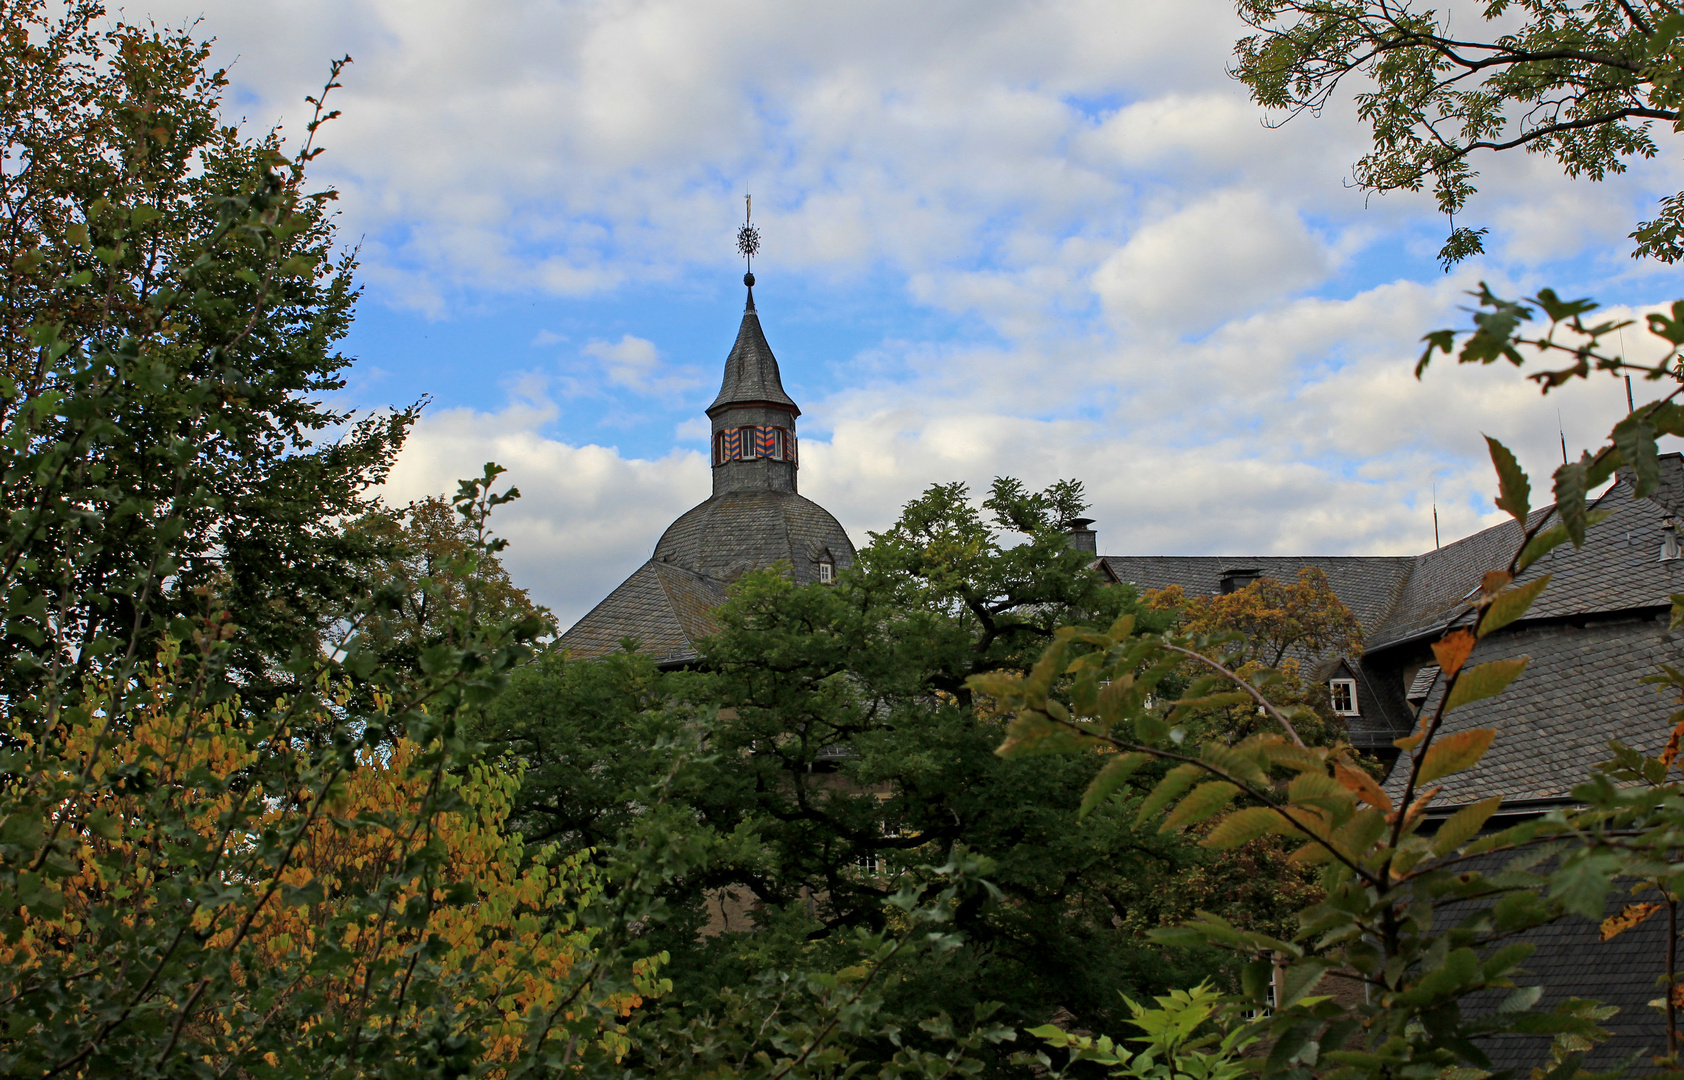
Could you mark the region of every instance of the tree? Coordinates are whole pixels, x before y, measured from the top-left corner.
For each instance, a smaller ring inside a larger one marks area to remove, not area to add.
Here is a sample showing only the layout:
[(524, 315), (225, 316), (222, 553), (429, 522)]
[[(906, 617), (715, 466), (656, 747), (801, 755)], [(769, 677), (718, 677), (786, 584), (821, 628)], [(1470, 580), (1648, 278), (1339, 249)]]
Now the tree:
[(37, 667), (71, 669), (70, 686), (93, 674), (100, 658), (133, 642), (141, 659), (152, 655), (173, 620), (198, 611), (197, 588), (211, 587), (241, 614), (243, 632), (220, 658), (259, 699), (295, 685), (282, 665), (320, 652), (320, 635), (355, 603), (380, 552), (340, 523), (365, 514), (416, 413), (413, 408), (358, 419), (325, 404), (350, 360), (334, 350), (348, 327), (356, 294), (351, 256), (335, 256), (330, 191), (311, 192), (305, 176), (316, 126), (330, 118), (318, 105), (300, 152), (289, 162), (275, 133), (253, 140), (218, 119), (226, 78), (205, 66), (210, 46), (188, 34), (118, 23), (101, 30), (102, 5), (78, 0), (55, 16), (38, 0), (7, 3), (0, 50), (0, 421), (6, 433), (3, 501), (15, 515), (4, 541), (13, 606), (0, 656), (0, 694), (23, 698)]
[[(1102, 806), (1072, 829), (1067, 821), (1101, 762), (1050, 757), (1024, 766), (994, 756), (1005, 719), (974, 700), (966, 680), (979, 671), (1030, 667), (1061, 620), (1109, 622), (1124, 610), (1158, 626), (1171, 616), (1144, 609), (1130, 587), (1109, 584), (1060, 527), (1081, 511), (1080, 488), (1068, 483), (1037, 493), (1005, 478), (979, 507), (962, 485), (934, 485), (865, 548), (833, 585), (798, 586), (774, 568), (735, 583), (696, 671), (661, 673), (632, 652), (585, 664), (551, 657), (513, 676), (509, 690), (488, 708), (481, 735), (519, 760), (529, 778), (513, 816), (530, 835), (596, 847), (641, 814), (648, 801), (625, 793), (671, 769), (664, 809), (701, 849), (690, 872), (670, 885), (675, 914), (648, 947), (670, 952), (675, 991), (649, 1014), (690, 1016), (766, 971), (846, 967), (855, 933), (890, 933), (900, 920), (890, 899), (926, 865), (941, 865), (960, 849), (986, 856), (1003, 904), (974, 891), (951, 915), (964, 944), (902, 966), (884, 1007), (909, 1032), (934, 1008), (962, 1018), (991, 999), (1004, 1001), (999, 1022), (1042, 1021), (1062, 1007), (1086, 1020), (1114, 1015), (1118, 982), (1145, 994), (1195, 982), (1212, 970), (1209, 956), (1147, 948), (1140, 934), (1158, 922), (1167, 881), (1200, 877), (1211, 863), (1194, 845), (1137, 829), (1133, 806)], [(688, 728), (705, 738), (706, 758), (668, 755)], [(697, 939), (726, 900), (733, 932)], [(880, 1042), (872, 1059), (886, 1062), (895, 1048)], [(654, 753), (626, 754), (632, 744), (655, 748)]]
[[(1357, 114), (1372, 131), (1373, 147), (1355, 164), (1355, 180), (1366, 192), (1417, 191), (1430, 182), (1440, 210), (1451, 217), (1451, 231), (1439, 255), (1445, 267), (1482, 251), (1485, 229), (1454, 225), (1475, 190), (1478, 154), (1519, 149), (1553, 156), (1568, 176), (1598, 179), (1625, 171), (1629, 159), (1655, 157), (1654, 122), (1680, 125), (1684, 15), (1667, 0), (1480, 0), (1477, 19), (1465, 6), (1453, 26), (1450, 12), (1387, 0), (1238, 0), (1239, 15), (1256, 32), (1236, 43), (1234, 72), (1259, 104), (1287, 115), (1319, 114), (1347, 80), (1355, 79)], [(1684, 192), (1665, 197), (1656, 216), (1635, 226), (1633, 255), (1675, 262), (1684, 256)]]
[[(1192, 637), (1238, 634), (1238, 674), (1257, 679), (1273, 704), (1298, 708), (1295, 723), (1300, 736), (1313, 745), (1332, 745), (1346, 738), (1342, 720), (1332, 713), (1325, 685), (1303, 670), (1304, 663), (1318, 664), (1342, 657), (1354, 658), (1362, 653), (1361, 626), (1355, 617), (1332, 591), (1322, 570), (1305, 566), (1294, 584), (1263, 576), (1232, 593), (1188, 598), (1178, 585), (1147, 594), (1145, 601), (1154, 609), (1175, 612), (1177, 630)], [(1248, 702), (1207, 710), (1186, 719), (1187, 729), (1201, 738), (1215, 736), (1233, 742), (1273, 723)], [(1184, 670), (1193, 671), (1198, 663), (1191, 660)]]
[[(495, 553), (484, 552), (472, 564), (472, 579), (464, 578), (465, 557), (474, 550), (475, 536), (470, 522), (450, 499), (435, 496), (412, 502), (396, 511), (374, 510), (347, 531), (365, 537), (368, 550), (380, 552), (380, 564), (368, 575), (371, 589), (382, 596), (381, 617), (368, 628), (373, 639), (381, 643), (390, 661), (401, 655), (411, 662), (452, 633), (456, 625), (450, 614), (472, 601), (479, 605), (480, 618), (494, 620), (532, 617), (551, 624), (547, 609), (533, 603), (527, 591), (515, 585)], [(355, 632), (361, 625), (350, 622), (341, 628), (341, 634)]]
[[(503, 834), (511, 777), (484, 763), (466, 728), (530, 654), (543, 624), (501, 586), (489, 513), (518, 493), (494, 491), (499, 467), (463, 483), (442, 518), (462, 517), (424, 573), (372, 590), (389, 550), (354, 528), (412, 413), (366, 422), (319, 446), (316, 434), (347, 419), (321, 403), (345, 361), (329, 351), (350, 313), (350, 263), (329, 266), (328, 196), (306, 191), (311, 140), (289, 160), (274, 137), (254, 143), (214, 123), (220, 74), (205, 71), (202, 42), (120, 23), (96, 32), (97, 5), (73, 3), (59, 19), (26, 2), (0, 28), (6, 240), (0, 387), (0, 591), (7, 648), (0, 666), (0, 967), (6, 1011), (0, 1066), (7, 1076), (620, 1076), (629, 1009), (662, 986), (659, 953), (640, 948), (668, 913), (662, 889), (691, 865), (695, 847), (666, 812), (666, 779), (631, 791), (639, 812), (594, 867)], [(649, 1027), (638, 1052), (679, 1057), (698, 1071), (794, 1079), (833, 1074), (850, 1041), (890, 1042), (872, 996), (902, 960), (950, 940), (941, 930), (986, 864), (959, 857), (921, 870), (896, 896), (894, 927), (850, 942), (842, 972), (800, 970), (801, 1002), (772, 980), (702, 1038), (664, 1045)], [(924, 1049), (889, 1056), (884, 1076), (935, 1076), (968, 1069), (968, 1053), (994, 1034), (951, 1024)], [(330, 118), (319, 98), (308, 133)]]
[[(337, 1069), (447, 1067), (497, 1077), (533, 1055), (558, 1054), (584, 1031), (593, 1054), (616, 1060), (626, 1051), (622, 1018), (662, 984), (649, 964), (632, 987), (589, 986), (580, 978), (590, 966), (593, 934), (578, 923), (599, 887), (587, 866), (530, 848), (501, 828), (519, 777), (476, 766), (461, 773), (438, 773), (423, 748), (401, 736), (382, 750), (359, 749), (349, 769), (319, 769), (300, 757), (286, 787), (243, 781), (261, 755), (285, 751), (250, 729), (231, 700), (199, 707), (171, 647), (147, 679), (147, 695), (114, 746), (98, 721), (72, 718), (55, 750), (65, 773), (84, 760), (103, 759), (104, 773), (131, 781), (69, 788), (62, 808), (84, 824), (66, 845), (48, 843), (37, 819), (31, 836), (11, 817), (9, 844), (52, 851), (56, 896), (39, 886), (4, 920), (0, 991), (11, 1004), (0, 1060), (7, 1076), (47, 1075), (67, 1069), (136, 1075), (194, 1067), (218, 1073), (312, 1078)], [(588, 1023), (541, 1023), (568, 1009)], [(253, 834), (281, 834), (288, 846), (252, 841)]]

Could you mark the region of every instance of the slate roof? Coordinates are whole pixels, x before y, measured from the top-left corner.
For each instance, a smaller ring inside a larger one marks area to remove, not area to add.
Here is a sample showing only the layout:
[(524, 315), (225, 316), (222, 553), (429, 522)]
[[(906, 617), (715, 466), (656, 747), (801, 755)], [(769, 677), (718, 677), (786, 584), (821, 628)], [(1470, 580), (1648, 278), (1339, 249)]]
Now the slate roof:
[[(1363, 625), (1366, 649), (1373, 651), (1439, 632), (1457, 615), (1468, 592), (1479, 585), (1484, 571), (1506, 564), (1521, 534), (1512, 520), (1419, 556), (1392, 557), (1266, 556), (1102, 556), (1102, 560), (1118, 579), (1150, 590), (1177, 583), (1192, 596), (1216, 594), (1224, 571), (1245, 567), (1286, 582), (1295, 580), (1299, 569), (1308, 565), (1325, 571), (1332, 588)], [(1626, 473), (1600, 498), (1597, 508), (1613, 512), (1609, 519), (1590, 529), (1584, 550), (1563, 546), (1522, 575), (1521, 582), (1548, 572), (1555, 576), (1529, 614), (1537, 619), (1669, 605), (1669, 594), (1684, 590), (1684, 561), (1660, 562), (1664, 518), (1684, 515), (1684, 456), (1670, 453), (1661, 457), (1662, 488), (1653, 498), (1633, 500), (1631, 479)]]
[[(791, 490), (775, 490), (776, 477), (751, 472), (741, 490), (721, 490), (719, 465), (715, 466), (715, 495), (678, 517), (657, 542), (653, 557), (559, 638), (559, 645), (572, 656), (586, 659), (605, 655), (630, 638), (664, 666), (677, 666), (697, 659), (696, 641), (717, 631), (712, 612), (726, 599), (726, 588), (746, 572), (785, 563), (797, 584), (818, 582), (822, 562), (838, 572), (854, 563), (855, 550), (846, 532), (829, 512)], [(721, 391), (708, 410), (710, 417), (732, 406), (773, 404), (800, 413), (782, 387), (777, 363), (761, 329), (750, 288), (741, 327), (726, 363)], [(716, 418), (716, 423), (732, 423), (742, 418)]]
[(796, 416), (801, 411), (783, 389), (777, 363), (759, 323), (750, 287), (745, 313), (734, 345), (726, 361), (721, 390), (707, 410), (708, 416), (734, 404), (771, 403), (788, 407)]
[[(1600, 1023), (1611, 1035), (1588, 1054), (1583, 1066), (1593, 1071), (1607, 1071), (1634, 1054), (1640, 1054), (1631, 1071), (1639, 1075), (1655, 1072), (1651, 1056), (1666, 1052), (1665, 1022), (1661, 1013), (1647, 1003), (1663, 995), (1655, 980), (1664, 970), (1668, 921), (1662, 912), (1607, 942), (1600, 941), (1598, 922), (1573, 915), (1516, 936), (1513, 940), (1534, 943), (1539, 947), (1514, 976), (1517, 986), (1543, 986), (1537, 1009), (1548, 1010), (1570, 997), (1583, 997), (1618, 1007), (1619, 1013)], [(1495, 1070), (1512, 1069), (1524, 1079), (1533, 1067), (1547, 1064), (1550, 1036), (1505, 1035), (1480, 1040)], [(1627, 903), (1656, 898), (1656, 894), (1634, 895), (1622, 884), (1608, 896), (1606, 914), (1613, 915)], [(1498, 1004), (1511, 990), (1474, 996), (1466, 1003), (1469, 1013), (1476, 1016)], [(1488, 874), (1500, 870), (1503, 859), (1491, 859), (1480, 865)], [(1455, 904), (1441, 909), (1448, 922), (1456, 919)]]
[[(1522, 583), (1550, 573), (1551, 581), (1522, 622), (1482, 642), (1469, 663), (1513, 655), (1530, 655), (1530, 668), (1505, 694), (1452, 713), (1451, 728), (1497, 726), (1500, 736), (1480, 768), (1452, 779), (1441, 801), (1448, 804), (1500, 794), (1512, 799), (1560, 797), (1606, 754), (1610, 737), (1653, 751), (1665, 740), (1668, 701), (1635, 682), (1659, 663), (1684, 663), (1684, 644), (1664, 630), (1672, 593), (1684, 592), (1684, 560), (1661, 560), (1668, 518), (1684, 517), (1684, 456), (1669, 453), (1660, 459), (1662, 487), (1652, 498), (1634, 499), (1632, 477), (1624, 472), (1597, 503), (1610, 517), (1589, 529), (1585, 548), (1559, 547), (1521, 575)], [(1225, 571), (1252, 570), (1289, 582), (1305, 565), (1320, 568), (1363, 626), (1366, 652), (1349, 670), (1359, 682), (1360, 716), (1349, 720), (1351, 740), (1360, 747), (1382, 749), (1413, 728), (1417, 710), (1404, 696), (1421, 663), (1430, 662), (1426, 644), (1467, 613), (1465, 600), (1488, 570), (1507, 564), (1521, 535), (1519, 524), (1508, 522), (1415, 557), (1103, 557), (1113, 576), (1149, 589), (1179, 583), (1189, 594), (1215, 594)]]
[(1295, 582), (1302, 567), (1314, 567), (1325, 572), (1330, 586), (1361, 623), (1366, 635), (1375, 631), (1398, 600), (1416, 557), (1314, 556), (1101, 556), (1101, 560), (1119, 581), (1135, 584), (1144, 591), (1179, 584), (1188, 595), (1212, 595), (1219, 592), (1223, 573), (1230, 570), (1247, 569), (1286, 583)]
[(827, 556), (837, 571), (852, 564), (856, 552), (844, 529), (828, 511), (810, 500), (791, 492), (753, 490), (725, 492), (714, 496), (679, 517), (661, 537), (655, 549), (653, 561), (677, 566), (721, 583), (730, 583), (749, 570), (768, 567), (781, 560), (789, 562), (795, 582), (804, 584), (818, 580), (817, 563)]
[[(1447, 715), (1439, 737), (1470, 728), (1496, 728), (1498, 736), (1476, 769), (1444, 778), (1439, 803), (1447, 806), (1500, 795), (1508, 799), (1538, 799), (1564, 796), (1589, 774), (1592, 766), (1609, 758), (1608, 741), (1615, 738), (1650, 755), (1659, 753), (1670, 731), (1671, 699), (1638, 682), (1664, 663), (1678, 664), (1684, 657), (1684, 637), (1668, 632), (1666, 613), (1605, 616), (1582, 628), (1567, 622), (1536, 622), (1490, 636), (1479, 643), (1468, 664), (1528, 655), (1531, 659), (1522, 675), (1501, 695), (1460, 707)], [(1445, 680), (1437, 681), (1422, 710), (1433, 711), (1444, 693)], [(1401, 767), (1386, 782), (1391, 795), (1398, 798), (1405, 778)]]
[[(1520, 576), (1522, 583), (1547, 573), (1554, 576), (1529, 613), (1530, 618), (1560, 617), (1670, 605), (1669, 595), (1684, 588), (1684, 561), (1660, 561), (1664, 518), (1684, 511), (1684, 466), (1678, 453), (1661, 458), (1662, 489), (1652, 498), (1632, 499), (1632, 480), (1625, 474), (1598, 500), (1597, 507), (1613, 516), (1588, 530), (1585, 548), (1559, 547)], [(1521, 536), (1518, 523), (1510, 521), (1418, 557), (1396, 606), (1367, 641), (1372, 650), (1426, 634), (1436, 634), (1456, 612), (1467, 593), (1479, 584), (1484, 571), (1506, 564)], [(1535, 523), (1548, 509), (1536, 510), (1528, 523)]]
[(696, 659), (695, 641), (718, 630), (711, 612), (725, 600), (724, 585), (679, 567), (649, 560), (560, 637), (560, 645), (574, 658), (592, 659), (617, 650), (628, 637), (661, 665), (681, 664)]

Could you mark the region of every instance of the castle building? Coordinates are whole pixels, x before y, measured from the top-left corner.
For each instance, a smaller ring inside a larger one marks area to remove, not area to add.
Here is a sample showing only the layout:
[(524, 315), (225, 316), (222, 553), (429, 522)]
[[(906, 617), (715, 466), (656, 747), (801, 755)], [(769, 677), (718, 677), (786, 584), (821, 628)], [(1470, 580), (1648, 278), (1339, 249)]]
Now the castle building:
[[(1524, 617), (1481, 640), (1468, 663), (1526, 655), (1527, 673), (1504, 694), (1460, 708), (1447, 719), (1445, 734), (1477, 727), (1496, 727), (1499, 739), (1478, 766), (1446, 780), (1433, 820), (1495, 795), (1504, 801), (1493, 828), (1573, 804), (1571, 789), (1608, 755), (1610, 739), (1654, 755), (1668, 736), (1674, 704), (1637, 680), (1662, 664), (1684, 665), (1684, 633), (1670, 626), (1671, 597), (1684, 591), (1684, 456), (1662, 455), (1658, 492), (1634, 499), (1634, 477), (1624, 469), (1597, 502), (1610, 516), (1589, 528), (1584, 548), (1559, 547), (1519, 576), (1522, 584), (1549, 573), (1552, 582)], [(717, 630), (714, 614), (730, 585), (748, 571), (782, 565), (797, 583), (827, 582), (855, 560), (855, 548), (834, 516), (797, 492), (799, 408), (785, 390), (755, 309), (750, 272), (747, 305), (715, 399), (706, 411), (711, 421), (712, 494), (665, 530), (650, 559), (562, 636), (559, 643), (574, 658), (600, 658), (630, 640), (666, 668), (697, 660), (696, 642)], [(1189, 595), (1227, 594), (1265, 576), (1291, 582), (1305, 566), (1319, 569), (1362, 626), (1365, 647), (1359, 656), (1303, 656), (1313, 677), (1323, 681), (1354, 746), (1383, 759), (1395, 758), (1394, 740), (1412, 731), (1445, 690), (1429, 646), (1448, 629), (1466, 624), (1483, 572), (1506, 562), (1522, 530), (1507, 522), (1417, 556), (1100, 556), (1090, 521), (1069, 522), (1071, 544), (1095, 556), (1094, 567), (1112, 581), (1148, 590), (1177, 584)], [(1596, 923), (1570, 918), (1527, 935), (1541, 947), (1525, 966), (1545, 990), (1546, 1005), (1581, 995), (1621, 1007), (1605, 1025), (1614, 1035), (1586, 1060), (1605, 1068), (1628, 1054), (1665, 1046), (1663, 1020), (1650, 1006), (1669, 923), (1656, 918), (1607, 943), (1599, 942)], [(1497, 1068), (1520, 1068), (1544, 1059), (1548, 1036), (1509, 1038), (1487, 1048)], [(1394, 799), (1401, 796), (1401, 769), (1386, 782)]]
[(762, 330), (753, 297), (754, 274), (748, 272), (746, 305), (736, 340), (725, 362), (721, 390), (706, 411), (711, 423), (712, 496), (679, 517), (662, 535), (649, 559), (561, 637), (559, 643), (572, 657), (587, 659), (613, 652), (630, 639), (663, 666), (680, 666), (697, 659), (695, 642), (717, 630), (712, 613), (725, 600), (727, 587), (747, 572), (783, 564), (796, 583), (827, 582), (854, 561), (855, 550), (846, 532), (827, 510), (798, 493), (799, 452), (796, 423), (801, 411), (782, 386), (778, 363)]

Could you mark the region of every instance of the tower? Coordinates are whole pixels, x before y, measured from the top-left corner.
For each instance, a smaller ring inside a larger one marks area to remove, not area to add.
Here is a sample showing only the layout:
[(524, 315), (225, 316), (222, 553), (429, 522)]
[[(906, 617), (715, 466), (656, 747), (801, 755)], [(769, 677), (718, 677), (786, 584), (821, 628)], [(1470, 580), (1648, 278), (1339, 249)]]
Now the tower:
[[(712, 494), (680, 517), (661, 535), (652, 557), (561, 637), (560, 643), (572, 657), (591, 658), (616, 650), (629, 637), (664, 666), (680, 666), (696, 659), (695, 641), (716, 631), (712, 613), (725, 599), (727, 586), (749, 571), (781, 565), (797, 584), (829, 583), (854, 561), (855, 548), (832, 514), (797, 492), (799, 452), (795, 421), (802, 411), (783, 388), (778, 364), (761, 327), (753, 296), (753, 269), (743, 276), (748, 295), (737, 336), (725, 362), (720, 392), (706, 409), (711, 431), (709, 450)], [(739, 250), (750, 260), (758, 249), (758, 234), (748, 222), (739, 232)]]

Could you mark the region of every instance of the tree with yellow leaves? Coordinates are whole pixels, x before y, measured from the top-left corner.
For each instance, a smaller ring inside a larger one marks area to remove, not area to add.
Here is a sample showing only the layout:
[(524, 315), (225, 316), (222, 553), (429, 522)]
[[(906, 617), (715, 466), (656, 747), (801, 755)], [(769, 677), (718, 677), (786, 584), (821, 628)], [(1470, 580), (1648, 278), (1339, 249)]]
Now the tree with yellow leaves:
[[(139, 700), (125, 704), (114, 691), (93, 694), (39, 745), (36, 776), (61, 793), (51, 813), (27, 829), (14, 814), (5, 825), (8, 840), (38, 850), (40, 887), (0, 925), (0, 997), (15, 1007), (1, 1044), (8, 1076), (88, 1070), (123, 1044), (119, 1027), (138, 1033), (156, 1067), (194, 1061), (214, 1075), (315, 1076), (375, 1059), (390, 1067), (452, 1061), (478, 1075), (501, 1077), (540, 1057), (621, 1056), (627, 1047), (621, 1019), (662, 985), (653, 961), (635, 965), (627, 986), (596, 978), (594, 937), (579, 918), (601, 890), (581, 856), (560, 860), (552, 848), (530, 851), (505, 824), (519, 776), (482, 763), (447, 772), (439, 749), (398, 736), (381, 747), (357, 747), (324, 771), (286, 750), (294, 740), (285, 725), (263, 734), (243, 722), (236, 702), (197, 703), (173, 645), (145, 681)], [(61, 1044), (64, 1018), (31, 1003), (65, 1000), (85, 987), (103, 991), (82, 1053)], [(342, 690), (323, 696), (342, 707), (350, 696)]]

